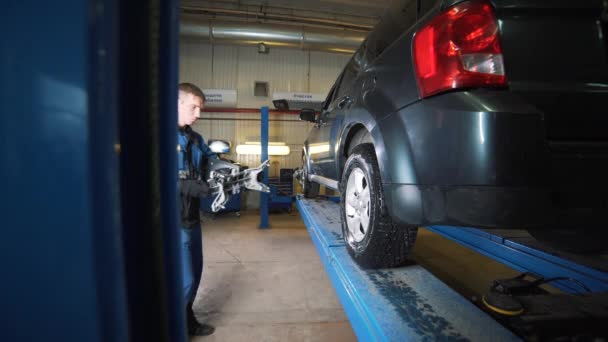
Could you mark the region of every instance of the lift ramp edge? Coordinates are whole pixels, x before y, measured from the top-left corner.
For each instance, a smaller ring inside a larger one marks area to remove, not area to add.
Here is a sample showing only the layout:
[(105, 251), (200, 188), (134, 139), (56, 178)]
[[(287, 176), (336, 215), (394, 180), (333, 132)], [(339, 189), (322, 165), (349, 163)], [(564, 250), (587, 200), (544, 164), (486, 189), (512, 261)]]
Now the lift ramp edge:
[[(473, 250), (523, 272), (530, 272), (546, 278), (561, 277), (568, 277), (578, 280), (594, 292), (603, 292), (608, 291), (608, 274), (573, 262), (524, 245), (474, 228), (465, 228), (445, 226), (428, 226), (427, 229), (443, 236)], [(585, 293), (585, 289), (573, 282), (565, 281), (559, 281), (551, 284), (563, 291), (574, 294)]]
[(443, 340), (471, 340), (516, 341), (520, 339), (422, 267), (415, 264), (394, 269), (372, 270), (363, 270), (351, 259), (341, 238), (341, 224), (339, 218), (339, 208), (337, 204), (326, 201), (311, 200), (298, 197), (297, 204), (315, 246), (318, 250), (323, 263), (354, 330), (359, 340), (368, 341)]

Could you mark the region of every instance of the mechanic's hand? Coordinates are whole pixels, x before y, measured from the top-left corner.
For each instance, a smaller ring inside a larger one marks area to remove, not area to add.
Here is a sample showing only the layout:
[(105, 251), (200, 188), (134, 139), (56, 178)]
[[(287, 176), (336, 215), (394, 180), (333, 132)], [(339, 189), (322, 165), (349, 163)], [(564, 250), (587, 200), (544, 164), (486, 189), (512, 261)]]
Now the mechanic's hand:
[(180, 179), (178, 185), (181, 194), (186, 195), (192, 197), (197, 197), (206, 196), (209, 192), (210, 189), (208, 185), (205, 181), (201, 180), (184, 179)]

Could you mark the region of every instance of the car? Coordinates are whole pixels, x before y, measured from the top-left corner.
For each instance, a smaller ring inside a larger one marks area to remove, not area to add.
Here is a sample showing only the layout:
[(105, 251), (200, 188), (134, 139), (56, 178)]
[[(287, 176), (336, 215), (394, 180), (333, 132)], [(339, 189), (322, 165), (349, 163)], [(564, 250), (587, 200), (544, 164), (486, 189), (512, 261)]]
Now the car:
[(549, 1), (505, 0), (482, 1), (422, 0), (401, 2), (394, 6), (371, 32), (344, 68), (329, 93), (320, 112), (301, 110), (300, 119), (315, 123), (304, 144), (302, 155), (303, 190), (306, 197), (317, 196), (320, 185), (339, 191), (343, 235), (350, 254), (362, 266), (370, 268), (402, 266), (415, 242), (418, 226), (435, 225), (503, 229), (525, 229), (545, 244), (568, 251), (589, 252), (604, 248), (607, 242), (606, 215), (608, 204), (608, 35), (606, 1)]

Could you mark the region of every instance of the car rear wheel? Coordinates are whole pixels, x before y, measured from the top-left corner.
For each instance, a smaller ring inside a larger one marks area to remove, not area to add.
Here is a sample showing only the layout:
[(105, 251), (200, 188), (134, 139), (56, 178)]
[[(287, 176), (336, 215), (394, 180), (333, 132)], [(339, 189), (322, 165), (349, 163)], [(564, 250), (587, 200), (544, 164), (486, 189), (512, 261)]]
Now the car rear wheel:
[(389, 215), (386, 207), (376, 155), (372, 144), (361, 144), (354, 148), (346, 163), (340, 184), (341, 194), (341, 205), (342, 231), (349, 253), (358, 264), (366, 268), (380, 268), (401, 266), (405, 263), (410, 250), (414, 245), (417, 233), (417, 227), (412, 225), (396, 224)]
[(302, 157), (302, 171), (303, 169), (302, 178), (302, 191), (305, 198), (314, 198), (318, 196), (319, 192), (320, 184), (312, 182), (308, 180), (309, 171), (307, 166), (306, 157), (304, 154)]

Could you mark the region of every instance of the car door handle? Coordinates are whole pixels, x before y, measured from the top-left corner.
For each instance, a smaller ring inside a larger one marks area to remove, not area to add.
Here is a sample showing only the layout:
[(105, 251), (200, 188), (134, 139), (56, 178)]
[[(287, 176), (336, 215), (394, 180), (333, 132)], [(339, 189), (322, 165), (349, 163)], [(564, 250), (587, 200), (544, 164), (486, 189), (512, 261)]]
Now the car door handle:
[(326, 125), (327, 124), (326, 120), (324, 120), (330, 113), (330, 111), (324, 111), (320, 113), (318, 119), (315, 124), (315, 128), (319, 128)]
[(338, 108), (340, 109), (344, 109), (344, 107), (345, 107), (351, 103), (352, 103), (352, 98), (349, 96), (344, 96), (340, 101), (338, 104)]

